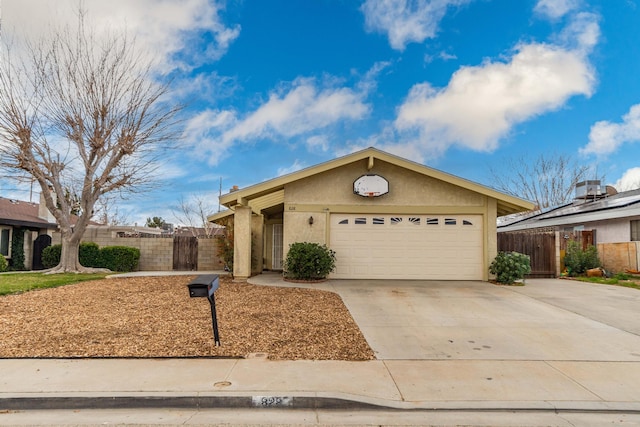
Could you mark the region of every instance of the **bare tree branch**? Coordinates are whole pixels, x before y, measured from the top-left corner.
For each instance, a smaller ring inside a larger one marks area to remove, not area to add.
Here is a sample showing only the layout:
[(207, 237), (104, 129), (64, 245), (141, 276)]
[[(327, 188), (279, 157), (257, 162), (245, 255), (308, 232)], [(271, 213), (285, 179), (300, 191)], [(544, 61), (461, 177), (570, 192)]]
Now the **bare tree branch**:
[(576, 184), (589, 178), (592, 169), (587, 165), (580, 164), (569, 156), (555, 153), (550, 153), (533, 158), (525, 156), (508, 159), (502, 162), (500, 168), (491, 168), (490, 170), (495, 188), (508, 194), (534, 202), (539, 210), (567, 203), (573, 199)]
[[(35, 42), (27, 42), (23, 50), (3, 49), (0, 67), (0, 167), (14, 176), (31, 175), (41, 187), (47, 207), (56, 219), (63, 237), (63, 254), (58, 271), (77, 271), (82, 269), (77, 258), (78, 245), (99, 199), (109, 193), (139, 191), (152, 183), (154, 169), (165, 145), (178, 137), (176, 116), (181, 107), (162, 103), (169, 88), (168, 84), (157, 83), (151, 73), (151, 64), (144, 61), (136, 53), (135, 46), (124, 33), (98, 37), (80, 9), (77, 28), (65, 28)], [(79, 195), (80, 215), (72, 220), (72, 206), (64, 196), (65, 190)]]
[(216, 227), (214, 224), (207, 221), (207, 216), (216, 210), (211, 198), (203, 194), (199, 194), (192, 197), (192, 201), (186, 201), (182, 196), (179, 205), (172, 210), (177, 221), (190, 227), (192, 233), (196, 238), (198, 234), (198, 229), (202, 229), (207, 238), (213, 237)]

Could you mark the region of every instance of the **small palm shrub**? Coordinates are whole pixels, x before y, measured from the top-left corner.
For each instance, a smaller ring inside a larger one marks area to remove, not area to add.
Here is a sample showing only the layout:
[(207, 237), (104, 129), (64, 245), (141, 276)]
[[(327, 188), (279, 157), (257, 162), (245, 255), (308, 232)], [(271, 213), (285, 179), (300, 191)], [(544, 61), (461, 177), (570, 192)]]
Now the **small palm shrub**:
[(522, 280), (526, 274), (531, 273), (530, 256), (521, 253), (515, 252), (499, 252), (498, 254), (491, 264), (489, 270), (490, 273), (495, 275), (497, 283), (508, 284), (513, 284), (518, 280)]
[(581, 249), (580, 244), (576, 241), (567, 241), (567, 247), (564, 259), (565, 266), (570, 276), (574, 276), (584, 274), (589, 269), (600, 267), (601, 263), (598, 257), (597, 249), (594, 245), (590, 245), (584, 250)]
[(318, 280), (325, 279), (335, 268), (335, 252), (326, 246), (315, 243), (304, 242), (291, 244), (284, 263), (284, 277), (289, 279), (298, 280)]

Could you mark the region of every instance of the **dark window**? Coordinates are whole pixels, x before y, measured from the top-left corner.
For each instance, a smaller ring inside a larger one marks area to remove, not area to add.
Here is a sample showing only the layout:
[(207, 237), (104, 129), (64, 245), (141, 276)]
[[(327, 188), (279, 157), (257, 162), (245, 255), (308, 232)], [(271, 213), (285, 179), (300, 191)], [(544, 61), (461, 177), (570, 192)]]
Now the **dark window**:
[(7, 257), (9, 256), (10, 238), (10, 229), (8, 228), (3, 228), (0, 232), (0, 255)]
[(392, 217), (391, 219), (390, 217), (390, 222), (393, 226), (394, 225), (398, 224), (402, 222), (402, 218), (400, 217)]
[(631, 233), (630, 240), (633, 241), (640, 241), (640, 220), (632, 220), (631, 222), (630, 220)]
[(463, 225), (473, 225), (471, 221), (467, 220), (463, 220)]
[(452, 218), (445, 218), (445, 225), (456, 225), (457, 223), (456, 219)]
[(428, 225), (438, 225), (439, 223), (439, 219), (437, 218), (427, 218), (426, 223)]
[(354, 224), (355, 223), (357, 225), (367, 224), (366, 218), (361, 217), (359, 218), (355, 218)]
[(384, 218), (379, 217), (375, 217), (374, 219), (373, 217), (373, 224), (376, 225), (380, 225), (385, 223)]
[(349, 222), (349, 220), (347, 219), (343, 219), (345, 220), (342, 220), (338, 223), (341, 224), (348, 224)]
[(408, 219), (411, 224), (418, 225), (420, 224), (420, 218), (416, 217), (412, 217)]

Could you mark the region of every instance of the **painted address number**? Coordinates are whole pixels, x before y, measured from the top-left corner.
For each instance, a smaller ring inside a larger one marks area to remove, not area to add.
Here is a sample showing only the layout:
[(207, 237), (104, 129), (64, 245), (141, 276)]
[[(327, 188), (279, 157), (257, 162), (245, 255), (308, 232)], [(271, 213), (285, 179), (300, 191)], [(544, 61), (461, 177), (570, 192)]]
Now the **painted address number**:
[(254, 407), (286, 407), (292, 405), (292, 397), (267, 396), (253, 396), (252, 399)]

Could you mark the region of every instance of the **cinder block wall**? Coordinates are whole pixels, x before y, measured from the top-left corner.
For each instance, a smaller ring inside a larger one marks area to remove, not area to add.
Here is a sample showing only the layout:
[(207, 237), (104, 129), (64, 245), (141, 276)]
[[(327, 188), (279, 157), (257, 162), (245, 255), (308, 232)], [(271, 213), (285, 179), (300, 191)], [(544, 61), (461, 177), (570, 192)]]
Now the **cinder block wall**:
[(203, 238), (198, 240), (198, 270), (204, 271), (209, 270), (223, 270), (224, 266), (224, 263), (218, 255), (218, 239), (212, 238), (207, 239)]
[[(99, 247), (110, 246), (126, 246), (138, 248), (140, 252), (139, 271), (171, 271), (173, 267), (173, 238), (135, 237), (117, 237), (117, 232), (123, 230), (120, 228), (91, 227), (86, 230), (82, 242), (95, 242)], [(217, 239), (198, 239), (198, 271), (219, 270), (223, 269), (223, 263), (217, 254)], [(54, 232), (52, 238), (52, 244), (61, 244), (61, 236), (59, 232)]]

